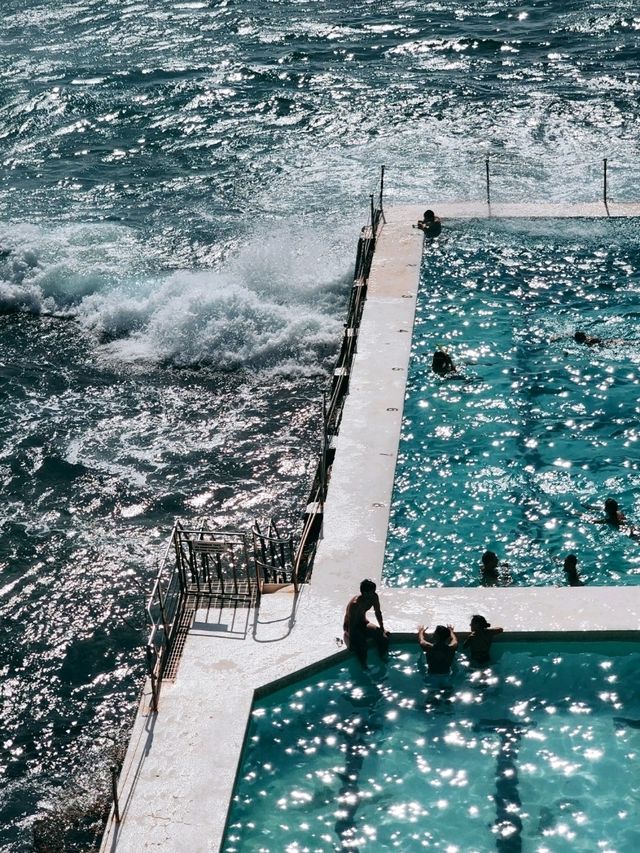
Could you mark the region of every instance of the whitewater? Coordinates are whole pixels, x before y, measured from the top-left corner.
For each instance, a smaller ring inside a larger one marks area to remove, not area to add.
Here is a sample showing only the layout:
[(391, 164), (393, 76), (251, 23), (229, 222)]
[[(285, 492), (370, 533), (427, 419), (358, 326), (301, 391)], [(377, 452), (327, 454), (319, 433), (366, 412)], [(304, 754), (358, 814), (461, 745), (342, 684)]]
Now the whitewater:
[(386, 203), (484, 199), (485, 157), (491, 161), (493, 201), (594, 201), (602, 197), (602, 158), (608, 158), (610, 198), (637, 201), (640, 15), (633, 0), (600, 3), (498, 0), (403, 2), (168, 0), (4, 0), (0, 36), (0, 530), (0, 851), (90, 851), (99, 837), (111, 766), (121, 754), (143, 676), (144, 600), (174, 519), (206, 516), (218, 525), (247, 528), (255, 518), (275, 517), (297, 525), (318, 448), (321, 395), (339, 345), (358, 237), (382, 163), (387, 168)]

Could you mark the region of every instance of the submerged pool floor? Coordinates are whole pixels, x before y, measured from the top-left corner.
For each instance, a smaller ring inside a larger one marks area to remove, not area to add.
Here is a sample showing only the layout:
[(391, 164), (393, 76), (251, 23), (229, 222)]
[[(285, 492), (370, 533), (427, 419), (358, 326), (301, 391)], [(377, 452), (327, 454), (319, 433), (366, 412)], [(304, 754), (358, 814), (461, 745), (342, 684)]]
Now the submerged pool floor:
[(450, 678), (428, 677), (418, 645), (392, 650), (388, 664), (377, 663), (364, 673), (353, 660), (263, 700), (255, 709), (224, 846), (224, 851), (433, 850), (463, 853), (494, 851), (553, 853), (599, 850), (626, 853), (640, 849), (638, 756), (640, 749), (640, 698), (635, 683), (640, 657), (637, 644), (494, 643), (492, 667), (483, 670), (471, 669), (462, 654)]
[[(480, 582), (480, 555), (491, 549), (510, 565), (498, 582), (525, 585), (563, 584), (563, 556), (575, 552), (581, 575), (588, 584), (637, 584), (640, 580), (640, 542), (621, 531), (596, 523), (606, 498), (614, 496), (632, 524), (640, 530), (640, 328), (640, 230), (635, 220), (481, 220), (449, 223), (440, 240), (426, 242), (383, 579), (390, 586), (474, 586)], [(431, 371), (432, 354), (439, 345), (448, 351), (461, 373), (456, 378), (440, 378)], [(606, 342), (590, 347), (572, 340), (577, 329)]]

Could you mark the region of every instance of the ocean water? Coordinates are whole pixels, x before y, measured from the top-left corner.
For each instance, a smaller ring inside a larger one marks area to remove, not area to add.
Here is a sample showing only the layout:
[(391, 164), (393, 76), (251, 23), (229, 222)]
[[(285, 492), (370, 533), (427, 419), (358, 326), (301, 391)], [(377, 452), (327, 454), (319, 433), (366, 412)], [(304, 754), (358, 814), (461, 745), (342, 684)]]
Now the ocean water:
[(492, 156), (493, 199), (593, 200), (601, 195), (601, 158), (609, 157), (611, 198), (632, 200), (637, 189), (640, 19), (634, 2), (377, 2), (221, 2), (4, 0), (0, 36), (0, 477), (3, 489), (0, 510), (0, 850), (90, 850), (98, 833), (109, 765), (121, 747), (142, 675), (142, 605), (161, 547), (176, 515), (245, 527), (257, 515), (294, 519), (303, 501), (317, 438), (318, 395), (338, 346), (357, 237), (381, 163), (387, 166), (387, 202), (483, 198), (485, 154)]
[[(493, 220), (450, 222), (445, 236), (425, 247), (383, 576), (387, 584), (405, 586), (477, 586), (481, 581), (481, 554), (490, 549), (508, 564), (497, 583), (527, 585), (566, 585), (562, 562), (569, 553), (576, 553), (583, 582), (598, 585), (631, 585), (640, 583), (640, 451), (638, 444), (640, 369), (640, 220)], [(604, 517), (604, 500), (614, 497), (630, 522), (619, 530), (594, 522)], [(450, 354), (458, 371), (453, 378), (436, 377), (431, 367), (434, 350), (440, 345)], [(574, 341), (576, 328), (605, 343), (590, 347)]]
[(472, 668), (461, 650), (450, 677), (427, 675), (424, 654), (416, 645), (392, 650), (386, 665), (372, 660), (366, 673), (352, 659), (258, 701), (254, 710), (223, 849), (227, 853), (275, 853), (281, 850), (435, 850), (456, 853), (590, 853), (595, 850), (635, 853), (640, 839), (636, 816), (640, 795), (635, 763), (640, 742), (640, 707), (633, 677), (638, 663), (638, 644), (494, 643), (491, 665), (483, 670)]

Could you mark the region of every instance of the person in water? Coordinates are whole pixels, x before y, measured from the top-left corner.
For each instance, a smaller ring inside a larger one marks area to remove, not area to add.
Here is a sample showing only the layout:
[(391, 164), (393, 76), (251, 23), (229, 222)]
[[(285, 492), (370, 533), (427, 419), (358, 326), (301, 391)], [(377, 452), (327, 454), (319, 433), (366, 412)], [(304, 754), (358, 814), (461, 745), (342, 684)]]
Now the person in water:
[(576, 331), (574, 335), (574, 340), (578, 343), (584, 344), (589, 347), (604, 344), (603, 339), (595, 336), (588, 336), (585, 332), (581, 331)]
[[(384, 627), (380, 604), (375, 582), (370, 579), (364, 579), (360, 585), (360, 594), (352, 598), (348, 603), (345, 614), (343, 627), (345, 644), (356, 656), (364, 668), (367, 666), (367, 648), (369, 639), (374, 642), (380, 655), (384, 656), (388, 650), (390, 634)], [(378, 625), (368, 621), (366, 613), (373, 608)]]
[(468, 654), (471, 661), (477, 664), (485, 664), (490, 662), (490, 648), (494, 636), (503, 632), (503, 628), (499, 627), (492, 628), (486, 618), (481, 615), (477, 614), (472, 616), (470, 626), (471, 633), (464, 642), (463, 647), (468, 650)]
[(498, 567), (509, 569), (509, 564), (505, 562), (500, 562), (495, 552), (488, 550), (483, 553), (481, 560), (482, 564), (482, 582), (486, 585), (493, 585), (497, 583), (500, 578)]
[(457, 370), (450, 355), (444, 350), (439, 348), (434, 351), (432, 362), (432, 371), (438, 375), (445, 376), (456, 373)]
[[(620, 509), (617, 501), (612, 498), (607, 498), (604, 503), (604, 518), (592, 519), (593, 523), (600, 524), (606, 524), (622, 532), (626, 532), (629, 537), (634, 538), (640, 538), (640, 531), (628, 524), (625, 514)], [(588, 504), (582, 504), (587, 509), (597, 510), (598, 507)]]
[(433, 634), (431, 643), (425, 639), (425, 626), (421, 624), (418, 628), (418, 642), (425, 652), (429, 675), (447, 675), (450, 671), (458, 644), (457, 638), (451, 625), (447, 626), (438, 625)]
[(568, 585), (573, 587), (584, 586), (584, 582), (580, 579), (577, 568), (577, 558), (574, 554), (570, 554), (565, 558), (563, 567)]
[(603, 339), (599, 337), (587, 335), (585, 332), (577, 330), (574, 335), (574, 340), (578, 343), (583, 344), (589, 347), (615, 345), (629, 343), (623, 339)]
[(417, 227), (424, 232), (426, 236), (431, 238), (439, 236), (441, 232), (441, 220), (437, 217), (435, 215), (433, 211), (429, 209), (424, 212), (423, 219), (418, 221)]

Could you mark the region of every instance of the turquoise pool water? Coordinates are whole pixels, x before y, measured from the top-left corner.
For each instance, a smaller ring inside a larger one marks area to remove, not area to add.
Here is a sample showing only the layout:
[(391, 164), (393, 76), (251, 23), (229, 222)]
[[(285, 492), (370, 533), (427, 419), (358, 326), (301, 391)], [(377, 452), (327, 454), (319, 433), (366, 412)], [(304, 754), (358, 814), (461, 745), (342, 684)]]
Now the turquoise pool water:
[(635, 685), (640, 658), (637, 644), (494, 643), (492, 667), (482, 671), (470, 668), (461, 655), (448, 682), (434, 682), (426, 675), (418, 645), (392, 650), (388, 663), (363, 672), (352, 660), (277, 693), (256, 705), (223, 850), (233, 851), (436, 850), (451, 853), (600, 851), (632, 853), (640, 849), (638, 756), (640, 749), (640, 696)]
[[(490, 548), (511, 566), (499, 582), (536, 585), (565, 583), (561, 561), (569, 552), (577, 553), (580, 573), (589, 584), (636, 584), (640, 579), (640, 547), (638, 541), (605, 525), (594, 524), (606, 497), (615, 497), (631, 523), (640, 528), (640, 448), (638, 443), (640, 406), (640, 231), (636, 220), (500, 221), (448, 222), (441, 238), (425, 245), (406, 401), (388, 536), (384, 580), (391, 586), (472, 586), (480, 582), (480, 556)], [(437, 344), (448, 350), (465, 379), (443, 379), (431, 372), (431, 359)], [(590, 347), (573, 342), (573, 333), (579, 329), (612, 343)]]

